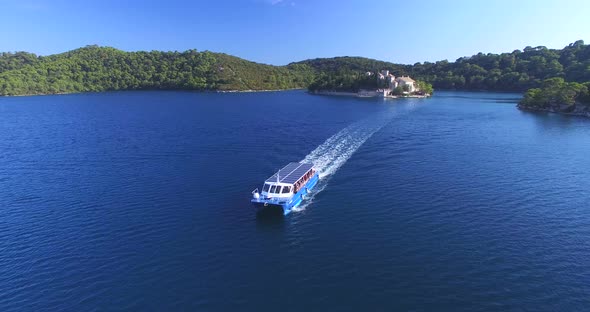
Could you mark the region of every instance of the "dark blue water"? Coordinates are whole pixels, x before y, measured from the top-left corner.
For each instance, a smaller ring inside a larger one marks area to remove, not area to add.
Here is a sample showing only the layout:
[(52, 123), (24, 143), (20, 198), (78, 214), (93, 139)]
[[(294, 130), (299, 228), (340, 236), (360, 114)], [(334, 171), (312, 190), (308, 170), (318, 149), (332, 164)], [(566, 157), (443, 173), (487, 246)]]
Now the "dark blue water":
[[(432, 99), (387, 101), (311, 96), (301, 92), (214, 94), (159, 92), (133, 92), (33, 97), (0, 98), (0, 311), (184, 310), (201, 311), (444, 311), (581, 311), (590, 309), (590, 120), (521, 112), (513, 106), (520, 96), (511, 94), (438, 92)], [(314, 197), (288, 217), (259, 216), (248, 206), (250, 191), (287, 162), (304, 159), (316, 162), (324, 175)]]

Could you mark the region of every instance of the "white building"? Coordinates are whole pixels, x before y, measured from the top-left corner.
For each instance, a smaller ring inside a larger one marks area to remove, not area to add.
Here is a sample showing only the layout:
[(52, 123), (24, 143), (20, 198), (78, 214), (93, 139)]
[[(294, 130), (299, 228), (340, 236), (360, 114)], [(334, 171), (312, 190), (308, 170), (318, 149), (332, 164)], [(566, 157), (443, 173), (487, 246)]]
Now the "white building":
[(399, 86), (403, 88), (404, 86), (408, 86), (408, 90), (409, 92), (413, 92), (417, 91), (417, 87), (415, 84), (415, 80), (414, 80), (408, 76), (403, 76), (395, 79), (395, 82), (396, 84), (394, 88)]
[[(378, 79), (384, 81), (388, 91), (393, 91), (395, 88), (400, 87), (408, 86), (408, 92), (412, 93), (418, 91), (418, 89), (415, 80), (414, 80), (408, 76), (396, 77), (387, 70), (382, 70), (376, 73)], [(367, 72), (366, 75), (370, 77), (371, 72)]]
[(395, 76), (388, 71), (390, 70), (380, 70), (382, 71), (378, 73), (378, 79), (384, 81), (388, 88), (388, 89), (392, 89), (394, 88), (393, 85), (395, 81)]

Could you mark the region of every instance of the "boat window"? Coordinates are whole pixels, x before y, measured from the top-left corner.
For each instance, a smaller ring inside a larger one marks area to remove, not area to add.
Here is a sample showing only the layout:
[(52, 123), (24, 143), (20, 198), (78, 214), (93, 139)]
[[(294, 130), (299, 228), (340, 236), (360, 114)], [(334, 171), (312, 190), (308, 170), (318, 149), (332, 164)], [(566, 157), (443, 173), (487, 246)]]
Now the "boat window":
[(284, 186), (282, 190), (282, 193), (289, 193), (290, 191), (290, 187), (288, 186)]
[(277, 187), (276, 185), (273, 185), (270, 190), (270, 193), (277, 193), (275, 192)]
[(262, 191), (267, 192), (269, 191), (270, 187), (270, 185), (268, 184), (264, 184)]

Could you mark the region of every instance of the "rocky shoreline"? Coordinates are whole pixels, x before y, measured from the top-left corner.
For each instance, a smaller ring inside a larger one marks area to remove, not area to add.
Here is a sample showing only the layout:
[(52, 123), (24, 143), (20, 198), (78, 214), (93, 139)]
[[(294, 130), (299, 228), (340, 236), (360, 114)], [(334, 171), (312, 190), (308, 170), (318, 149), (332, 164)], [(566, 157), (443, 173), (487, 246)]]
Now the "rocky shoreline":
[(302, 90), (305, 88), (291, 88), (287, 89), (266, 89), (256, 90), (252, 89), (242, 90), (214, 90), (211, 92), (220, 93), (246, 93), (265, 92), (278, 92), (287, 91)]
[(341, 96), (349, 96), (363, 98), (387, 98), (391, 99), (402, 98), (426, 98), (431, 96), (430, 94), (422, 95), (404, 95), (400, 96), (392, 95), (380, 95), (376, 93), (374, 94), (370, 94), (358, 92), (352, 92), (330, 91), (319, 91), (309, 91), (310, 94), (318, 95)]
[(304, 88), (291, 88), (289, 89), (269, 89), (255, 90), (251, 89), (243, 90), (202, 90), (180, 89), (176, 90), (172, 89), (167, 90), (151, 89), (134, 89), (116, 90), (94, 91), (70, 92), (41, 93), (22, 94), (10, 95), (0, 95), (0, 97), (21, 97), (38, 96), (61, 95), (82, 94), (86, 94), (112, 92), (131, 92), (164, 91), (184, 91), (188, 92), (209, 93), (245, 93), (268, 92), (279, 92), (300, 90), (304, 90)]
[(574, 105), (573, 110), (570, 105), (557, 105), (543, 108), (531, 107), (520, 104), (517, 104), (517, 108), (524, 111), (553, 113), (562, 115), (573, 116), (585, 117), (590, 118), (590, 106), (579, 104)]
[(357, 97), (358, 95), (358, 93), (353, 92), (349, 92), (331, 91), (309, 91), (310, 94), (318, 95), (322, 95), (341, 96), (350, 96)]

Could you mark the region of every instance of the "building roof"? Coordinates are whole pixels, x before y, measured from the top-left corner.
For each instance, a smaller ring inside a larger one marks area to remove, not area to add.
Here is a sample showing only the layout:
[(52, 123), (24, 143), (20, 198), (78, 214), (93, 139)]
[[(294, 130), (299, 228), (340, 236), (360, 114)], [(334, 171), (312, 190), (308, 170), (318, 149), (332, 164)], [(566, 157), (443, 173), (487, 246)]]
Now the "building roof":
[[(285, 183), (292, 184), (294, 183), (306, 174), (309, 170), (313, 168), (313, 164), (302, 163), (296, 162), (292, 162), (287, 165), (281, 169), (276, 173), (264, 182), (276, 182)], [(276, 178), (278, 174), (278, 179)]]
[(402, 76), (404, 77), (399, 77), (395, 80), (401, 81), (408, 82), (414, 82), (416, 81), (411, 78), (407, 76)]

